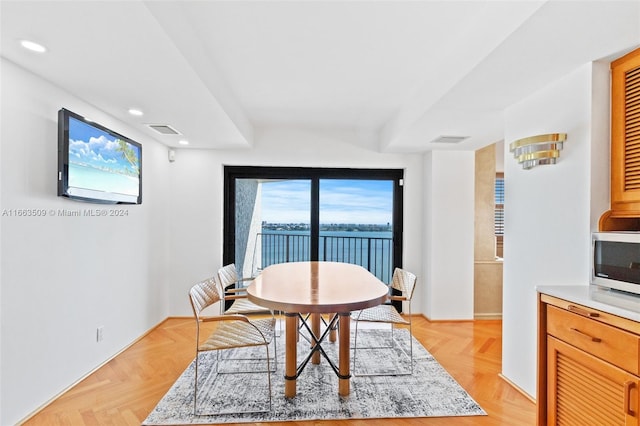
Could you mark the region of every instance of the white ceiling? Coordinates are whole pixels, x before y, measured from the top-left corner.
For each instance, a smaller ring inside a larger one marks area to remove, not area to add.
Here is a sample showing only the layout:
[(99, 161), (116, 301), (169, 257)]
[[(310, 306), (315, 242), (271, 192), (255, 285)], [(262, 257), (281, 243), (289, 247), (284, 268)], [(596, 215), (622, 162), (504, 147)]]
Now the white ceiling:
[[(191, 147), (218, 149), (252, 147), (256, 130), (268, 126), (300, 126), (327, 131), (352, 131), (375, 151), (407, 152), (455, 148), (450, 145), (430, 143), (440, 135), (469, 137), (454, 149), (474, 149), (502, 139), (502, 110), (587, 62), (616, 57), (640, 44), (640, 1), (390, 1), (48, 1), (0, 0), (1, 55), (167, 145), (176, 146), (179, 139), (189, 139)], [(27, 38), (45, 45), (49, 52), (37, 54), (22, 49), (17, 41)], [(159, 135), (145, 124), (169, 124), (183, 135)], [(132, 117), (126, 112), (131, 106), (144, 110), (144, 117)]]

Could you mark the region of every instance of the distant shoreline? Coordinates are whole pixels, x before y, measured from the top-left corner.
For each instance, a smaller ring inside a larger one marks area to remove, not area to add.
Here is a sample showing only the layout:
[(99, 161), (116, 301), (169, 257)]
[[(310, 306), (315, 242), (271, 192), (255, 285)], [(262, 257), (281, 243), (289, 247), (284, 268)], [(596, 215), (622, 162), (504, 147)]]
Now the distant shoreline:
[[(360, 232), (392, 232), (392, 226), (389, 224), (320, 224), (320, 231)], [(299, 223), (272, 223), (262, 222), (262, 230), (281, 231), (309, 231), (309, 224)]]

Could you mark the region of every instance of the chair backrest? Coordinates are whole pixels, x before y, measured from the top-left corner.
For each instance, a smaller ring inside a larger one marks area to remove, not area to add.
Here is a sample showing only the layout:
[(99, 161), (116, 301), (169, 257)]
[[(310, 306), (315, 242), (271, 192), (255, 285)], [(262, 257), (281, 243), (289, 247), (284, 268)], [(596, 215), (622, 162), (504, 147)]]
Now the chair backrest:
[(416, 275), (400, 268), (396, 268), (393, 274), (392, 283), (391, 287), (401, 292), (404, 297), (408, 300), (411, 300), (417, 279)]
[(214, 278), (209, 278), (193, 286), (189, 292), (191, 304), (196, 319), (199, 319), (201, 311), (207, 307), (221, 300), (219, 286)]
[(225, 289), (238, 281), (237, 269), (234, 263), (232, 263), (222, 267), (218, 271), (218, 275), (220, 283), (223, 289)]

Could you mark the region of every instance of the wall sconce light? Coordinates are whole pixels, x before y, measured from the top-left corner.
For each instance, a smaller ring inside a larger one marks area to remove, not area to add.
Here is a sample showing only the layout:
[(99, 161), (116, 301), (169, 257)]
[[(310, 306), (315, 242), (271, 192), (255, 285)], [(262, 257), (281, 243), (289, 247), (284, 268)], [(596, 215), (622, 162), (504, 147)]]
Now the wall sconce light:
[(515, 158), (522, 167), (526, 170), (530, 169), (537, 165), (554, 164), (559, 156), (563, 146), (563, 143), (566, 139), (567, 133), (553, 133), (534, 136), (521, 139), (515, 141), (510, 144), (510, 152), (513, 152)]

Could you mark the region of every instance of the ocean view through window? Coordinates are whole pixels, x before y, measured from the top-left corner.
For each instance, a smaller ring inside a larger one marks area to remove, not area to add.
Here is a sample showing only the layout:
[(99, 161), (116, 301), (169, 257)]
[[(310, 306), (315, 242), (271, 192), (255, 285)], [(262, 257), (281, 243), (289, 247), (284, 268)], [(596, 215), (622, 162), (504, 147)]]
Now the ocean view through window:
[(361, 265), (384, 282), (389, 282), (394, 268), (401, 267), (402, 217), (402, 170), (337, 169), (246, 167), (227, 166), (225, 170), (225, 245), (223, 255), (226, 263), (234, 262), (244, 277), (253, 276), (269, 265), (286, 262), (315, 260), (343, 262)]
[[(330, 224), (320, 225), (318, 260), (343, 262), (356, 264), (364, 267), (385, 282), (389, 282), (393, 271), (393, 234), (391, 224)], [(273, 223), (263, 222), (262, 231), (257, 237), (260, 245), (260, 258), (252, 259), (258, 270), (273, 264), (287, 262), (310, 260), (310, 230), (308, 225), (297, 223)]]

